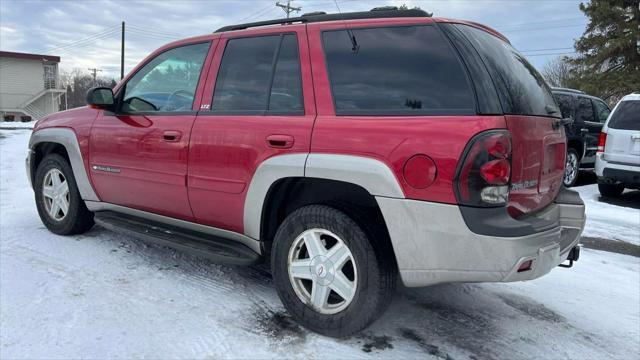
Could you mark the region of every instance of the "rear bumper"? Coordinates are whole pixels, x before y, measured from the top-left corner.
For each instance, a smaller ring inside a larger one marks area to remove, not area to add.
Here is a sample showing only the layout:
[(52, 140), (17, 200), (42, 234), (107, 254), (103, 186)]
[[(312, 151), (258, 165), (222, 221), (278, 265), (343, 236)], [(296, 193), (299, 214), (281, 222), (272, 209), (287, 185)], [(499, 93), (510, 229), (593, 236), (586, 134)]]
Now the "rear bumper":
[[(528, 233), (517, 232), (517, 237), (506, 234), (496, 235), (481, 235), (469, 228), (459, 206), (453, 205), (411, 200), (376, 197), (377, 201), (382, 211), (391, 239), (402, 280), (406, 286), (415, 287), (450, 282), (504, 282), (528, 280), (543, 276), (565, 260), (570, 250), (578, 244), (585, 222), (584, 205), (575, 192), (563, 189), (569, 197), (559, 195), (557, 201), (535, 215), (536, 223), (546, 224), (542, 229), (538, 229), (529, 222), (523, 227), (530, 229)], [(518, 267), (529, 260), (533, 260), (530, 270), (518, 272)], [(572, 201), (560, 202), (571, 197)]]
[(623, 184), (627, 187), (635, 188), (640, 187), (640, 166), (629, 164), (621, 164), (605, 160), (602, 153), (598, 153), (596, 163), (596, 174), (600, 183), (615, 184)]

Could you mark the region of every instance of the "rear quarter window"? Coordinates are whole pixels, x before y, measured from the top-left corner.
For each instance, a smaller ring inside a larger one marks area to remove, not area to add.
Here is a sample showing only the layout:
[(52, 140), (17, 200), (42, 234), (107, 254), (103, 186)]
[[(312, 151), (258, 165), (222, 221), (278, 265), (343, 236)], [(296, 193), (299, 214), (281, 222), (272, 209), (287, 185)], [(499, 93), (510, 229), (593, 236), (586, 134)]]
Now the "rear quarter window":
[(525, 58), (507, 42), (485, 31), (471, 26), (459, 24), (457, 26), (469, 39), (479, 53), (492, 78), (497, 89), (503, 109), (506, 114), (560, 117), (561, 113), (553, 98), (550, 90), (543, 78), (537, 71)]
[(459, 58), (448, 41), (438, 29), (431, 25), (351, 29), (359, 47), (355, 52), (349, 36), (345, 30), (323, 31), (323, 43), (334, 102), (337, 115), (428, 115), (475, 114), (474, 95), (466, 72)]
[(625, 130), (633, 130), (637, 131), (640, 130), (640, 101), (635, 101), (624, 101), (619, 104), (611, 116), (608, 125), (609, 128)]

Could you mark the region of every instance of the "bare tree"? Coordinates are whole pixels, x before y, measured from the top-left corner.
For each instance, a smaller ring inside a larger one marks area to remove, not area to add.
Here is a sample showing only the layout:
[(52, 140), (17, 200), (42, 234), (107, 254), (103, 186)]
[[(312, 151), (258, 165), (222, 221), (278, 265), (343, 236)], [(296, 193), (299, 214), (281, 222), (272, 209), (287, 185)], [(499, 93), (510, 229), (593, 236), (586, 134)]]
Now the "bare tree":
[(567, 57), (556, 57), (547, 63), (542, 70), (542, 74), (545, 79), (551, 86), (560, 87), (571, 87), (573, 82), (572, 81), (574, 76), (572, 72), (573, 71), (573, 67), (569, 62)]

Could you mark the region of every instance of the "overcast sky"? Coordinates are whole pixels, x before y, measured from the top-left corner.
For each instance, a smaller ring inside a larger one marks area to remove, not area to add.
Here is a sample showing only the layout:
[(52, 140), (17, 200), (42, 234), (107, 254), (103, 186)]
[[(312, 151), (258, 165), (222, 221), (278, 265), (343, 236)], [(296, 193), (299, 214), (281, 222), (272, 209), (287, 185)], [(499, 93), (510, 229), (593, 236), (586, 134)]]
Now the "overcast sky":
[[(180, 38), (209, 33), (224, 25), (284, 17), (284, 12), (275, 5), (275, 0), (154, 0), (127, 1), (115, 0), (52, 0), (46, 1), (0, 0), (0, 50), (56, 55), (62, 58), (61, 66), (64, 70), (95, 68), (104, 69), (102, 74), (119, 78), (120, 50), (120, 23), (125, 20), (127, 26), (125, 71), (128, 71), (153, 50), (166, 43)], [(557, 54), (573, 53), (574, 40), (582, 34), (588, 21), (579, 8), (580, 0), (337, 0), (342, 12), (363, 11), (377, 6), (406, 4), (411, 7), (418, 6), (438, 16), (476, 21), (495, 28), (507, 36), (515, 47), (523, 52), (539, 70)], [(293, 5), (302, 7), (301, 13), (314, 11), (337, 12), (334, 0), (294, 0)]]

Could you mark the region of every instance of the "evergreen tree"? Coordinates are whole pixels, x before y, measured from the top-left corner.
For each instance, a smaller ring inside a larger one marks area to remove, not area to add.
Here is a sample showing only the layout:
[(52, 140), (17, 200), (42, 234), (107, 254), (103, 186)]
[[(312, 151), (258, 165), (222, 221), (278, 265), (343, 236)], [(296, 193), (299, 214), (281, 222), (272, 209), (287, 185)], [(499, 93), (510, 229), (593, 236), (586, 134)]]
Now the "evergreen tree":
[(579, 55), (571, 60), (573, 64), (577, 82), (582, 90), (590, 94), (598, 96), (613, 103), (626, 94), (640, 90), (640, 0), (592, 0), (587, 3), (581, 3), (580, 8), (590, 20), (585, 33), (575, 43), (575, 48)]

